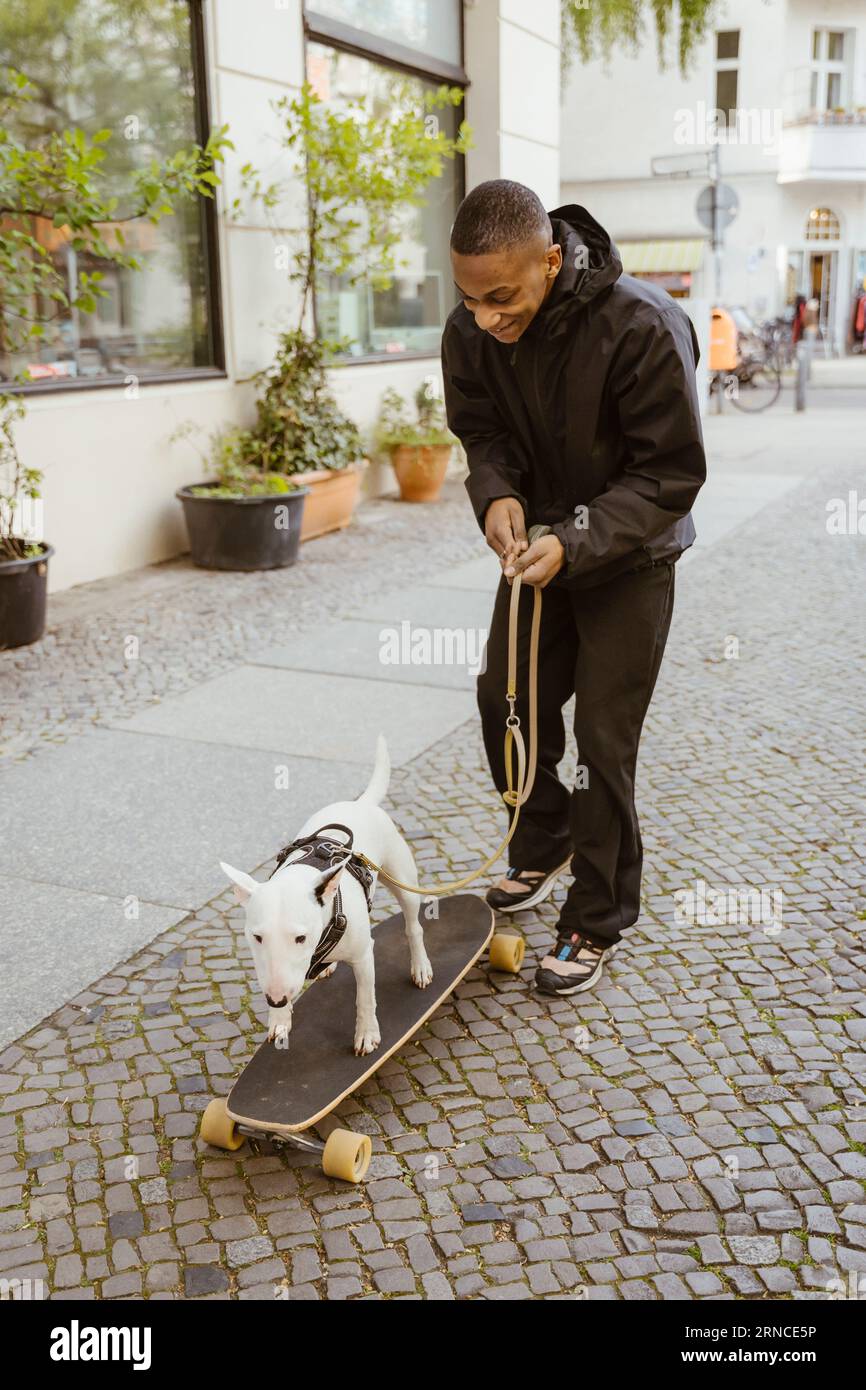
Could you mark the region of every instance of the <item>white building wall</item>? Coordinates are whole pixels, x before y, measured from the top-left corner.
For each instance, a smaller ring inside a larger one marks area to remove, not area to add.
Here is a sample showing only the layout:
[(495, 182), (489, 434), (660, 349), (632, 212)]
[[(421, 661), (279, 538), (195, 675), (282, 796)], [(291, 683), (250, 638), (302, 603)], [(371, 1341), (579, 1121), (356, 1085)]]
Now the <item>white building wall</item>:
[[(757, 141), (720, 146), (721, 176), (736, 191), (741, 205), (738, 217), (726, 232), (721, 298), (763, 317), (783, 310), (787, 251), (809, 251), (804, 232), (810, 209), (829, 205), (842, 222), (834, 329), (837, 346), (845, 345), (855, 249), (866, 249), (866, 126), (816, 128), (825, 152), (802, 168), (794, 152), (803, 128), (785, 124), (807, 100), (813, 27), (852, 29), (851, 104), (866, 106), (866, 5), (860, 0), (729, 0), (717, 10), (712, 32), (699, 47), (686, 77), (679, 74), (675, 34), (667, 44), (667, 68), (660, 70), (651, 25), (637, 55), (615, 51), (610, 58), (573, 66), (562, 97), (562, 199), (585, 204), (617, 241), (708, 236), (696, 216), (695, 203), (704, 179), (657, 179), (651, 173), (651, 159), (707, 147), (699, 118), (715, 106), (715, 31), (740, 29), (738, 105), (755, 113)], [(702, 272), (694, 276), (693, 297), (715, 298), (713, 257), (707, 249)], [(683, 140), (685, 111), (693, 116), (695, 143)], [(785, 166), (795, 169), (790, 182)]]
[[(254, 416), (253, 392), (239, 380), (270, 361), (277, 333), (295, 320), (296, 290), (275, 266), (275, 242), (258, 209), (248, 208), (234, 226), (219, 219), (220, 268), (227, 379), (142, 386), (137, 392), (111, 387), (46, 393), (28, 398), (28, 414), (17, 435), (23, 460), (44, 470), (44, 534), (56, 551), (49, 570), (53, 590), (173, 557), (188, 548), (176, 487), (204, 477), (203, 465), (187, 443), (168, 443), (174, 428), (189, 420), (201, 426), (203, 447), (208, 434), (231, 423), (249, 424)], [(520, 0), (478, 0), (467, 9), (467, 118), (475, 126), (478, 149), (468, 159), (467, 188), (484, 178), (507, 176), (531, 183), (552, 207), (559, 197), (559, 0), (536, 0), (531, 9)], [(302, 0), (204, 0), (212, 126), (228, 123), (236, 151), (228, 157), (217, 207), (229, 204), (238, 190), (238, 169), (248, 159), (269, 178), (285, 177), (277, 142), (277, 123), (269, 102), (298, 90), (303, 79)], [(351, 365), (332, 370), (337, 399), (364, 430), (373, 423), (383, 390), (390, 384), (409, 395), (426, 375), (439, 372), (439, 354), (426, 359)], [(389, 470), (373, 468), (364, 483), (369, 492), (393, 485)], [(296, 180), (285, 219), (291, 223), (304, 190)]]
[(466, 113), (474, 134), (475, 148), (467, 155), (467, 190), (488, 179), (503, 177), (527, 184), (549, 208), (558, 205), (560, 181), (560, 5), (558, 0), (466, 0), (465, 19), (466, 67), (472, 84), (467, 92)]

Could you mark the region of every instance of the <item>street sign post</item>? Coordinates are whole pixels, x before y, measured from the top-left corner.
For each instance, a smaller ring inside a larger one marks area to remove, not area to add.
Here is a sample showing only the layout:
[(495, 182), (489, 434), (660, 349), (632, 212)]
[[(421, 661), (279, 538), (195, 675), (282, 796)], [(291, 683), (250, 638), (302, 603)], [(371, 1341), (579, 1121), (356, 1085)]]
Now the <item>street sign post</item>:
[(713, 235), (713, 249), (716, 250), (716, 242), (722, 232), (734, 222), (739, 210), (739, 199), (734, 189), (729, 185), (719, 182), (706, 185), (698, 196), (696, 203), (696, 212), (698, 219)]

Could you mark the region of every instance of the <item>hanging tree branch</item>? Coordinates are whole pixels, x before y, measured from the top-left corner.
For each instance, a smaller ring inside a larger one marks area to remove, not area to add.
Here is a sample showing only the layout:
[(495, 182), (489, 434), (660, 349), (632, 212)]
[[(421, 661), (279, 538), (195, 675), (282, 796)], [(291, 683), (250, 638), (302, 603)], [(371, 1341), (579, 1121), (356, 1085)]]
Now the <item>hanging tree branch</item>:
[(654, 20), (660, 69), (666, 67), (666, 48), (673, 26), (678, 27), (678, 58), (680, 70), (685, 76), (689, 62), (706, 33), (718, 7), (720, 0), (562, 0), (562, 55), (564, 72), (577, 56), (585, 63), (600, 55), (607, 58), (616, 46), (636, 54), (644, 37), (648, 20)]

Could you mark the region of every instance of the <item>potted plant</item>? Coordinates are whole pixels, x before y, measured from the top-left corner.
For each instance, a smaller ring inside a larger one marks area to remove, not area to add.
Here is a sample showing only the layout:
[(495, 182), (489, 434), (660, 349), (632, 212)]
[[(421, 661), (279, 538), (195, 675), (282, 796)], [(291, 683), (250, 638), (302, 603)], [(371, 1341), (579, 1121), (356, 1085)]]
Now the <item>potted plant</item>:
[[(118, 211), (119, 198), (106, 188), (105, 148), (112, 131), (102, 130), (89, 137), (79, 129), (51, 130), (34, 138), (24, 138), (18, 130), (22, 108), (37, 92), (26, 76), (15, 68), (0, 68), (0, 372), (6, 371), (14, 356), (44, 338), (48, 326), (77, 310), (92, 314), (103, 292), (101, 273), (79, 268), (74, 285), (67, 283), (64, 257), (52, 253), (60, 243), (82, 258), (88, 255), (133, 270), (141, 263), (126, 250), (122, 224), (143, 218), (154, 224), (171, 213), (176, 196), (197, 193), (211, 198), (218, 179), (213, 167), (230, 145), (224, 127), (214, 132), (206, 145), (176, 151), (161, 166), (155, 159), (133, 173), (122, 213)], [(27, 535), (21, 519), (29, 505), (40, 498), (41, 470), (21, 464), (13, 432), (25, 413), (19, 390), (30, 380), (28, 371), (10, 372), (0, 393), (0, 650), (37, 641), (44, 632), (48, 561), (54, 550), (43, 539)]]
[(340, 410), (328, 383), (325, 360), (328, 344), (297, 330), (282, 335), (274, 363), (255, 378), (262, 391), (257, 401), (257, 420), (252, 432), (261, 468), (303, 480), (307, 497), (302, 521), (301, 541), (343, 528), (350, 522), (358, 498), (364, 461), (362, 440), (356, 425)]
[(430, 502), (438, 499), (456, 441), (447, 426), (444, 402), (436, 387), (435, 379), (429, 376), (419, 387), (414, 397), (416, 416), (414, 420), (409, 417), (405, 400), (395, 388), (388, 388), (383, 395), (374, 439), (379, 451), (388, 453), (398, 481), (402, 500), (412, 502)]
[(48, 561), (53, 551), (45, 542), (22, 534), (28, 527), (20, 515), (25, 503), (39, 499), (41, 478), (37, 469), (24, 468), (15, 445), (14, 424), (25, 414), (21, 399), (0, 394), (0, 651), (26, 645), (41, 639), (45, 625)]
[[(366, 463), (357, 429), (339, 408), (328, 385), (327, 368), (346, 343), (323, 340), (307, 330), (316, 285), (327, 275), (349, 288), (364, 282), (377, 291), (390, 287), (402, 231), (400, 211), (424, 203), (423, 190), (442, 172), (443, 162), (469, 148), (469, 128), (462, 123), (456, 140), (441, 132), (435, 109), (462, 101), (461, 89), (442, 87), (419, 100), (417, 86), (396, 74), (383, 92), (367, 101), (356, 99), (333, 106), (321, 100), (308, 82), (297, 97), (283, 97), (273, 104), (282, 124), (282, 144), (292, 157), (293, 171), (306, 188), (306, 216), (302, 225), (289, 228), (275, 222), (274, 229), (284, 247), (296, 247), (288, 256), (289, 278), (300, 286), (299, 312), (294, 329), (281, 335), (275, 363), (254, 378), (261, 391), (253, 432), (261, 446), (265, 468), (294, 476), (302, 474), (311, 491), (306, 504), (302, 540), (348, 525), (360, 490), (361, 472)], [(278, 184), (263, 186), (257, 171), (247, 164), (241, 172), (245, 192), (262, 203), (268, 213), (284, 203), (285, 189)], [(236, 199), (232, 211), (240, 212), (241, 199)]]
[[(288, 567), (296, 561), (300, 542), (304, 503), (309, 491), (280, 473), (269, 471), (264, 464), (252, 431), (235, 427), (212, 434), (208, 461), (214, 476), (208, 481), (181, 487), (175, 492), (183, 507), (194, 565), (215, 570), (250, 571)], [(190, 436), (194, 427), (185, 424), (171, 438)]]

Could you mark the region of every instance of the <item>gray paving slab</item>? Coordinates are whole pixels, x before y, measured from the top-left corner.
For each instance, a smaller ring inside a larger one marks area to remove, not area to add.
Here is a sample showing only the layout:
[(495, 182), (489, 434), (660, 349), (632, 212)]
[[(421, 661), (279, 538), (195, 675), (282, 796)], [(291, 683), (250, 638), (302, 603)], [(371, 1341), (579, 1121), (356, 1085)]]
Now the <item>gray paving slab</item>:
[(785, 474), (763, 472), (756, 470), (743, 471), (715, 470), (710, 466), (707, 481), (699, 494), (693, 509), (693, 517), (697, 534), (695, 545), (682, 557), (681, 563), (693, 560), (749, 520), (757, 513), (779, 501), (790, 491), (800, 485), (804, 478), (799, 473)]
[(489, 628), (493, 604), (492, 592), (481, 589), (450, 588), (444, 585), (427, 584), (392, 591), (347, 610), (346, 617), (397, 624), (406, 621), (417, 627), (464, 628), (469, 626), (485, 630)]
[(135, 902), (22, 879), (0, 877), (0, 975), (3, 981), (2, 1012), (0, 1016), (0, 1045), (17, 1037), (90, 984), (97, 974), (105, 974), (186, 915), (184, 910), (141, 901)]
[(477, 558), (452, 567), (445, 567), (429, 581), (435, 587), (443, 587), (461, 589), (478, 590), (495, 593), (501, 574), (500, 566), (494, 554), (485, 546), (484, 553)]
[(413, 643), (413, 627), (408, 622), (396, 631), (396, 641), (389, 636), (394, 630), (378, 620), (345, 620), (297, 637), (289, 644), (270, 649), (253, 664), (305, 671), (353, 676), (373, 680), (473, 691), (483, 656), (483, 641), (481, 634), (462, 632), (455, 639), (440, 636), (438, 644), (432, 634), (429, 642)]
[(111, 727), (155, 735), (251, 749), (273, 749), (275, 742), (284, 741), (286, 749), (306, 757), (371, 769), (378, 732), (386, 735), (393, 766), (400, 766), (415, 757), (475, 714), (475, 700), (468, 691), (435, 689), (350, 677), (245, 665)]
[[(147, 902), (194, 910), (224, 885), (220, 859), (247, 870), (277, 852), (316, 807), (363, 790), (368, 768), (244, 748), (103, 729), (4, 771), (0, 842), (4, 847), (4, 871), (10, 875), (125, 899), (132, 894)], [(277, 789), (279, 768), (287, 768), (287, 787)], [(271, 714), (273, 733), (280, 721)]]

